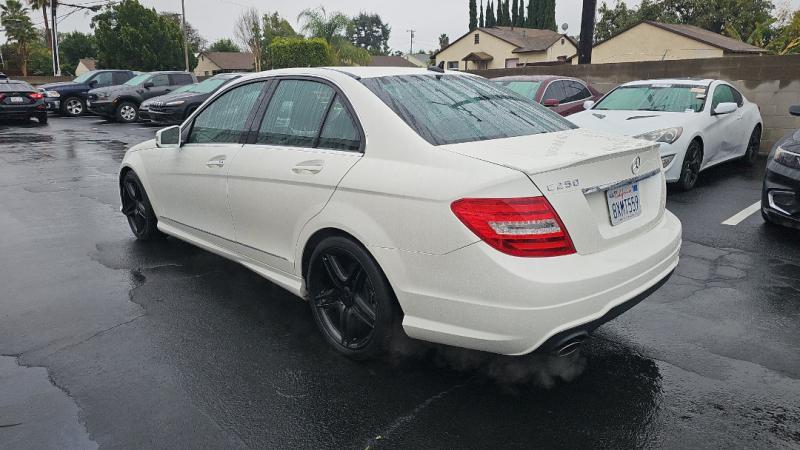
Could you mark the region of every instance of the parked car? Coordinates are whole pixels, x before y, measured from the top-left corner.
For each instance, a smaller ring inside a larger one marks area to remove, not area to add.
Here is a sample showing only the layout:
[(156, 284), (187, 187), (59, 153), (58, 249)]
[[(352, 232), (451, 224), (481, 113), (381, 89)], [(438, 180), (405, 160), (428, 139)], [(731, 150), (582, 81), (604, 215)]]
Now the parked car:
[(44, 103), (44, 96), (39, 90), (28, 83), (20, 80), (0, 79), (0, 120), (14, 119), (23, 120), (28, 120), (35, 117), (41, 125), (47, 124), (48, 120), (46, 106)]
[(762, 120), (758, 106), (748, 101), (736, 88), (721, 80), (664, 79), (636, 81), (624, 84), (611, 91), (596, 103), (587, 102), (586, 111), (570, 116), (569, 120), (581, 127), (624, 134), (658, 143), (668, 183), (676, 183), (680, 189), (689, 190), (695, 186), (701, 171), (720, 163), (738, 158), (749, 164), (755, 163), (759, 151), (762, 131)]
[(573, 78), (550, 75), (510, 76), (491, 79), (493, 81), (549, 108), (563, 116), (567, 116), (584, 110), (584, 102), (588, 100), (597, 100), (603, 95), (583, 80)]
[(121, 85), (96, 89), (92, 89), (89, 93), (88, 106), (90, 111), (105, 118), (125, 123), (138, 121), (138, 109), (140, 104), (150, 98), (166, 94), (180, 87), (198, 82), (196, 78), (192, 73), (178, 71), (161, 71), (140, 74)]
[(160, 124), (176, 124), (180, 123), (199, 107), (202, 102), (227, 83), (241, 76), (241, 73), (225, 73), (216, 75), (199, 83), (185, 86), (167, 94), (144, 101), (139, 108), (139, 117), (143, 120), (148, 120)]
[(146, 240), (169, 234), (238, 262), (310, 302), (311, 312), (325, 339), (340, 352), (357, 359), (379, 355), (402, 329), (413, 338), (505, 354), (524, 354), (535, 350), (571, 353), (588, 333), (649, 295), (669, 277), (678, 262), (682, 225), (665, 207), (665, 182), (656, 145), (644, 141), (582, 130), (538, 104), (510, 95), (490, 81), (470, 74), (410, 68), (347, 67), (287, 69), (246, 75), (225, 86), (201, 106), (188, 122), (157, 131), (156, 139), (132, 147), (123, 158), (119, 178), (122, 207), (135, 238)]
[(45, 99), (49, 110), (58, 112), (60, 115), (73, 117), (82, 115), (87, 112), (86, 103), (90, 89), (103, 88), (122, 84), (134, 77), (134, 72), (127, 70), (95, 70), (84, 73), (69, 82), (50, 83), (40, 86), (47, 94)]
[[(769, 154), (762, 192), (762, 199), (761, 210), (764, 220), (769, 223), (779, 224), (795, 228), (800, 228), (800, 128), (783, 138), (776, 143)], [(794, 116), (800, 116), (800, 104), (790, 107), (790, 113)]]

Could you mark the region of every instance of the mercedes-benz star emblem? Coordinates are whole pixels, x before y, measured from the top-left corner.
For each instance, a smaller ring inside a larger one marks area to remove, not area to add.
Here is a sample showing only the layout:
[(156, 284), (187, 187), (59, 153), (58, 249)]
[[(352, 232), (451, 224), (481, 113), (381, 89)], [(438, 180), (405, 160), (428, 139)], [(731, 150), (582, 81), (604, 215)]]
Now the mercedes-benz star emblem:
[(631, 170), (634, 175), (638, 173), (640, 169), (641, 165), (641, 159), (638, 155), (633, 161), (631, 166)]

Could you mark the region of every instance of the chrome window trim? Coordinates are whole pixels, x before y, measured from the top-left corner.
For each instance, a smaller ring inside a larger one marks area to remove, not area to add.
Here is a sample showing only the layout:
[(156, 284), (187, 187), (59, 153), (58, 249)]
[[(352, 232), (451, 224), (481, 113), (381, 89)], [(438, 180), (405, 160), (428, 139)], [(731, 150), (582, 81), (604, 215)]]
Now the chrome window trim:
[(658, 168), (637, 176), (632, 177), (624, 180), (612, 183), (590, 187), (582, 189), (582, 192), (586, 195), (619, 187), (632, 183), (641, 181), (656, 175), (662, 173), (662, 169)]

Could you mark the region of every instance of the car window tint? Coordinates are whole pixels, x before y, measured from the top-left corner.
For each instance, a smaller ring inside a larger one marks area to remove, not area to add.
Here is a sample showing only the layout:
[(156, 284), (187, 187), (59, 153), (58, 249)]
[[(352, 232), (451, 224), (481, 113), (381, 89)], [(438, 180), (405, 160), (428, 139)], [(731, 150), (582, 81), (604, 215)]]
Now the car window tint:
[(223, 94), (197, 115), (188, 139), (188, 143), (237, 143), (245, 127), (249, 115), (263, 88), (265, 82), (257, 82), (244, 85), (231, 90)]
[(124, 72), (114, 72), (113, 75), (113, 82), (115, 85), (122, 84), (131, 78), (132, 77), (128, 74)]
[(324, 148), (357, 151), (360, 147), (360, 140), (358, 131), (349, 112), (337, 95), (327, 115), (320, 137), (318, 147)]
[(282, 80), (274, 92), (258, 132), (257, 143), (263, 144), (312, 147), (319, 132), (324, 115), (333, 96), (334, 92), (332, 88), (324, 84), (312, 81), (302, 80)]
[(169, 78), (167, 74), (159, 74), (152, 76), (149, 81), (152, 83), (154, 87), (167, 86), (169, 85)]
[(102, 87), (111, 86), (113, 83), (113, 73), (109, 72), (101, 72), (91, 80), (96, 82), (95, 87)]
[(568, 103), (585, 99), (591, 97), (591, 93), (583, 84), (576, 81), (565, 81), (564, 84), (565, 92), (565, 96), (564, 103)]
[(720, 85), (715, 88), (712, 100), (711, 110), (713, 111), (720, 103), (732, 102), (736, 102), (731, 88), (726, 85)]
[(551, 83), (547, 88), (542, 98), (542, 100), (554, 99), (560, 102), (564, 101), (565, 96), (563, 84), (561, 81), (556, 81)]
[(188, 74), (171, 74), (169, 75), (172, 85), (184, 85), (193, 83), (192, 77)]
[(538, 91), (542, 81), (518, 81), (505, 81), (497, 82), (501, 85), (521, 95), (530, 100), (536, 100), (536, 94)]

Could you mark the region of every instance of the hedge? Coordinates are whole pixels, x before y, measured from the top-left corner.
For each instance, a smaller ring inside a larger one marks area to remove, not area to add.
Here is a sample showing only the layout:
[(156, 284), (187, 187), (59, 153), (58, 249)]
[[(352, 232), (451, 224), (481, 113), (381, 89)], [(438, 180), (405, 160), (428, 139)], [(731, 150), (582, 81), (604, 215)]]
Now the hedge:
[(273, 68), (302, 67), (313, 67), (331, 65), (333, 60), (332, 56), (333, 52), (330, 46), (325, 40), (318, 38), (307, 39), (299, 38), (275, 38), (268, 47)]

